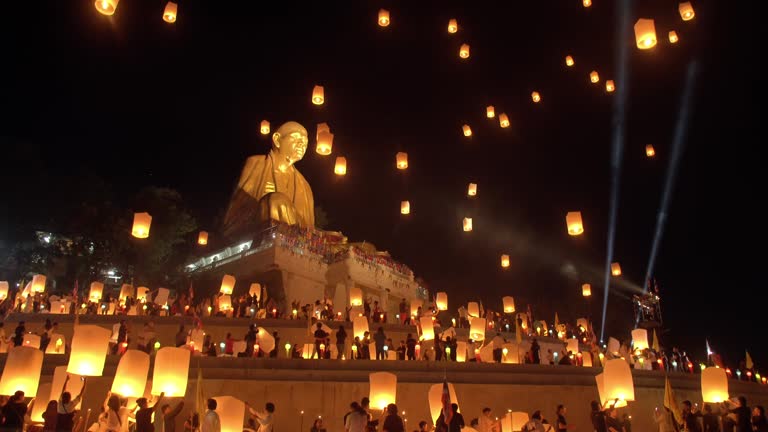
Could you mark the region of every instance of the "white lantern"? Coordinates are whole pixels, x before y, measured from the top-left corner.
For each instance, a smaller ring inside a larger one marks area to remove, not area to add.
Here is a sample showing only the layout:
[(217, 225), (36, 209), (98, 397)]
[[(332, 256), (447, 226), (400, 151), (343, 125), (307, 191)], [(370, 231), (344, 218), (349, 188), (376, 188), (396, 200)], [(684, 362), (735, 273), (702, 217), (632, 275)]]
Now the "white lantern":
[(494, 118), (495, 116), (495, 107), (491, 105), (490, 105), (486, 107), (486, 114), (487, 118)]
[(132, 235), (137, 238), (147, 238), (149, 234), (152, 218), (148, 213), (134, 213), (134, 220), (132, 230)]
[(646, 329), (638, 328), (639, 329), (634, 329), (631, 333), (633, 345), (634, 350), (643, 350), (649, 348), (648, 339), (648, 334)]
[(407, 201), (401, 201), (401, 204), (400, 213), (404, 215), (410, 214), (410, 202), (406, 200)]
[(618, 400), (615, 406), (618, 407), (626, 406), (627, 401), (634, 401), (634, 390), (632, 373), (627, 362), (621, 359), (612, 359), (606, 361), (603, 374), (601, 374), (603, 379), (603, 406), (613, 405), (614, 401)]
[(322, 105), (324, 102), (324, 87), (322, 86), (317, 85), (313, 87), (312, 98), (312, 103), (316, 105)]
[(357, 316), (353, 318), (353, 337), (359, 337), (362, 342), (365, 333), (369, 331), (368, 320), (366, 316)]
[(147, 299), (147, 295), (149, 292), (149, 288), (141, 286), (137, 288), (137, 300), (140, 301), (145, 302)]
[(506, 296), (502, 298), (503, 303), (503, 307), (504, 313), (514, 313), (516, 309), (515, 310), (515, 305), (514, 298), (511, 296)]
[(262, 120), (260, 124), (260, 133), (264, 135), (268, 135), (270, 132), (270, 122), (267, 120)]
[(469, 316), (475, 317), (479, 317), (480, 315), (479, 308), (479, 304), (476, 302), (468, 302), (467, 307), (467, 312)]
[(387, 27), (390, 23), (390, 15), (389, 11), (384, 9), (380, 9), (378, 13), (378, 24), (382, 27)]
[(657, 40), (654, 21), (653, 19), (645, 19), (641, 18), (634, 24), (634, 29), (636, 40), (636, 44), (639, 49), (644, 50), (652, 48), (657, 44)]
[(258, 283), (252, 283), (249, 288), (249, 296), (255, 297), (257, 301), (259, 300), (261, 293), (261, 285)]
[(419, 321), (421, 326), (421, 339), (426, 341), (435, 339), (434, 327), (432, 317), (421, 317)]
[(370, 403), (372, 407), (383, 410), (390, 403), (394, 404), (396, 401), (397, 379), (397, 375), (387, 372), (376, 372), (369, 374), (369, 383), (370, 387), (369, 396)]
[(213, 398), (217, 402), (216, 413), (218, 414), (220, 421), (220, 432), (242, 432), (246, 409), (245, 403), (237, 398), (230, 396), (218, 396)]
[(95, 0), (94, 4), (98, 12), (104, 15), (110, 16), (114, 14), (118, 4), (120, 0)]
[[(429, 404), (431, 416), (433, 420), (433, 423), (436, 423), (443, 405), (442, 406), (443, 383), (432, 385), (429, 390), (428, 395)], [(451, 403), (459, 404), (455, 389), (452, 383), (447, 383), (448, 385), (449, 395)]]
[(724, 369), (717, 367), (708, 367), (702, 371), (701, 380), (702, 400), (706, 403), (719, 403), (723, 402), (729, 398), (728, 378)]
[(582, 354), (582, 366), (585, 367), (592, 367), (593, 365), (591, 352), (587, 351), (583, 351)]
[(690, 2), (680, 2), (679, 5), (679, 12), (683, 21), (690, 21), (695, 17), (695, 13), (693, 8)]
[(468, 232), (472, 231), (473, 227), (472, 222), (472, 218), (464, 218), (463, 221), (463, 231)]
[(418, 309), (423, 306), (423, 300), (419, 299), (412, 299), (410, 303), (410, 312), (411, 316), (418, 316)]
[(448, 32), (451, 33), (456, 33), (458, 29), (457, 19), (450, 19), (448, 25)]
[(396, 168), (402, 170), (404, 170), (408, 168), (408, 154), (404, 152), (398, 152), (396, 155)]
[(470, 137), (472, 134), (472, 132), (470, 126), (466, 124), (465, 123), (462, 127), (462, 131), (464, 136), (466, 137)]
[(51, 383), (39, 384), (35, 397), (34, 402), (29, 419), (33, 422), (40, 423), (44, 422), (43, 414), (47, 408), (48, 401), (57, 400), (58, 396), (52, 396), (51, 387)]
[(486, 322), (486, 318), (473, 318), (471, 322), (469, 336), (472, 340), (481, 341), (485, 339)]
[(459, 54), (460, 58), (465, 59), (469, 57), (470, 55), (470, 46), (467, 44), (462, 44), (460, 48)]
[(502, 432), (514, 432), (521, 431), (525, 425), (529, 421), (528, 414), (524, 412), (507, 412), (505, 416), (501, 421), (501, 426)]
[(572, 236), (581, 235), (584, 231), (582, 220), (581, 211), (575, 211), (573, 212), (568, 212), (566, 216), (567, 228), (568, 234)]
[(567, 345), (566, 350), (570, 352), (575, 355), (576, 353), (580, 352), (578, 340), (574, 338), (571, 338), (567, 340)]
[(6, 281), (0, 281), (0, 300), (4, 300), (7, 297), (9, 289), (9, 283)]
[(610, 336), (607, 345), (607, 352), (614, 354), (618, 354), (618, 353), (620, 349), (620, 342), (616, 339)]
[(46, 281), (46, 276), (38, 274), (33, 276), (31, 289), (33, 293), (41, 293), (45, 291)]
[(622, 271), (619, 263), (617, 262), (613, 262), (615, 263), (611, 263), (611, 274), (616, 277), (621, 275)]
[(95, 325), (76, 325), (74, 329), (74, 333), (71, 345), (71, 352), (67, 372), (85, 376), (102, 376), (106, 355), (109, 348), (109, 342), (112, 331)]
[(457, 346), (456, 361), (459, 362), (464, 362), (466, 361), (467, 353), (467, 343), (463, 341), (458, 341), (456, 342)]
[(505, 128), (509, 127), (510, 123), (508, 116), (504, 113), (500, 113), (502, 114), (499, 114), (499, 118), (500, 126), (501, 128)]
[(333, 146), (334, 134), (327, 131), (322, 132), (318, 133), (316, 148), (316, 153), (324, 156), (331, 154)]
[(591, 296), (591, 285), (587, 283), (582, 285), (582, 294), (584, 297), (588, 297)]
[(9, 348), (0, 382), (0, 395), (11, 396), (17, 391), (22, 391), (27, 395), (36, 395), (40, 378), (44, 354), (41, 350), (28, 347), (21, 346)]
[(169, 23), (175, 23), (177, 18), (177, 14), (178, 6), (176, 3), (169, 1), (166, 5), (163, 15), (163, 20)]
[(132, 285), (128, 284), (123, 284), (120, 291), (119, 295), (119, 299), (123, 304), (128, 297), (133, 297), (134, 295), (134, 290)]
[(126, 397), (132, 397), (139, 398), (143, 396), (147, 381), (150, 363), (150, 358), (148, 354), (139, 350), (128, 349), (120, 358), (111, 388), (111, 392)]
[(232, 306), (231, 297), (230, 295), (221, 295), (219, 298), (219, 311), (225, 312), (231, 310), (232, 310)]
[(39, 335), (31, 333), (26, 333), (28, 334), (24, 334), (22, 346), (38, 349), (40, 348), (41, 337)]
[(222, 279), (220, 290), (221, 294), (231, 295), (233, 291), (235, 284), (236, 280), (234, 276), (232, 275), (225, 274)]
[(94, 302), (99, 302), (103, 295), (104, 284), (100, 282), (92, 282), (90, 286), (89, 297), (89, 301)]
[(443, 292), (438, 292), (436, 295), (435, 301), (436, 305), (438, 311), (444, 311), (448, 309), (448, 298), (447, 293)]
[(346, 175), (347, 169), (347, 162), (345, 157), (337, 157), (334, 169), (334, 173), (337, 175), (341, 176)]
[(357, 287), (350, 287), (349, 292), (350, 306), (363, 306), (363, 294), (361, 289)]
[(155, 359), (151, 395), (158, 395), (164, 392), (166, 397), (185, 397), (189, 372), (190, 354), (190, 350), (185, 348), (167, 347), (163, 347), (156, 352)]
[(467, 193), (467, 195), (471, 197), (477, 195), (477, 184), (475, 183), (469, 183)]

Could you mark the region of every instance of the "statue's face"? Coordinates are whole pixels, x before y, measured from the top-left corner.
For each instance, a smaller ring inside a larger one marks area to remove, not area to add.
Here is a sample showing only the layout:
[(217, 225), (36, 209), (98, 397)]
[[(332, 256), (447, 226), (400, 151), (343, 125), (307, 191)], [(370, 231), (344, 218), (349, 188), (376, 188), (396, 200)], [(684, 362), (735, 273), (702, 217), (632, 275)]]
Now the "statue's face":
[(276, 133), (274, 139), (277, 150), (279, 154), (290, 161), (290, 163), (294, 163), (302, 159), (306, 151), (308, 144), (308, 138), (306, 130), (300, 126), (299, 127), (280, 133), (283, 128)]

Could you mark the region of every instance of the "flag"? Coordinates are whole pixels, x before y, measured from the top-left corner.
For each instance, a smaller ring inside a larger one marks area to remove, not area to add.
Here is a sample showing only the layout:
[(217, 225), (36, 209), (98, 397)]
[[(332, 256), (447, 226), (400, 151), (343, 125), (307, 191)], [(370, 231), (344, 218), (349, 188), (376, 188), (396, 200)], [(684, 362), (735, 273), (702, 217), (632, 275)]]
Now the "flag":
[(189, 295), (189, 297), (190, 303), (194, 298), (193, 282), (190, 278)]
[(656, 353), (660, 353), (661, 351), (659, 340), (657, 334), (655, 330), (653, 330), (652, 348)]
[(671, 411), (677, 424), (681, 424), (683, 421), (682, 414), (677, 402), (674, 390), (672, 388), (668, 376), (665, 379), (665, 389), (664, 400), (663, 405)]
[(714, 353), (711, 349), (709, 344), (708, 339), (705, 339), (706, 349), (707, 355), (708, 357), (712, 355)]
[(198, 362), (197, 373), (196, 389), (195, 398), (195, 411), (201, 416), (201, 418), (207, 407), (206, 399), (203, 394), (202, 379), (202, 372)]
[(453, 415), (451, 404), (449, 389), (448, 385), (447, 380), (444, 380), (442, 393), (441, 397), (441, 401), (443, 409), (443, 413), (445, 424), (449, 426), (451, 422)]
[(748, 351), (744, 351), (746, 352), (746, 361), (745, 361), (747, 370), (748, 369), (753, 369), (754, 367), (754, 365), (751, 357)]

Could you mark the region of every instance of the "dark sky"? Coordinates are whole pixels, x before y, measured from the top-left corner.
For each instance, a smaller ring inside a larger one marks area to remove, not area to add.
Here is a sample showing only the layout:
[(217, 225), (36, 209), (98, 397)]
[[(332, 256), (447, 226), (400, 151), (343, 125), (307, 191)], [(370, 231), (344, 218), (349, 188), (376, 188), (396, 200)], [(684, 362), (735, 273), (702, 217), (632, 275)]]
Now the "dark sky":
[[(500, 308), (500, 296), (509, 294), (551, 323), (556, 310), (562, 319), (599, 315), (608, 231), (611, 118), (615, 95), (605, 94), (604, 80), (616, 78), (614, 1), (598, 0), (587, 10), (576, 0), (496, 1), (415, 1), (263, 2), (180, 0), (178, 21), (174, 26), (161, 21), (164, 1), (122, 0), (114, 17), (98, 15), (90, 1), (25, 2), (4, 14), (6, 57), (2, 99), (4, 184), (13, 185), (5, 217), (10, 225), (25, 219), (30, 205), (54, 207), (63, 194), (30, 194), (29, 181), (59, 183), (93, 174), (110, 184), (119, 202), (150, 184), (178, 189), (203, 226), (214, 233), (246, 156), (268, 152), (269, 142), (259, 134), (259, 121), (267, 118), (274, 128), (288, 119), (303, 123), (313, 136), (317, 122), (329, 122), (335, 138), (332, 157), (314, 153), (314, 140), (299, 167), (312, 186), (316, 204), (329, 214), (332, 230), (341, 230), (353, 241), (370, 241), (408, 265), (436, 291), (448, 291), (452, 309), (472, 298)], [(718, 15), (711, 1), (694, 2), (696, 20), (682, 23), (674, 0), (636, 2), (632, 17), (655, 17), (659, 45), (641, 53), (630, 39), (630, 73), (629, 92), (615, 254), (623, 269), (622, 287), (612, 287), (607, 335), (627, 333), (631, 325), (630, 287), (642, 287), (688, 62), (699, 59), (700, 71), (693, 110), (655, 274), (660, 284), (667, 330), (662, 341), (702, 355), (705, 337), (733, 363), (749, 348), (757, 359), (768, 360), (768, 352), (751, 331), (766, 301), (759, 274), (761, 253), (749, 251), (765, 237), (758, 226), (764, 216), (751, 208), (757, 178), (757, 159), (737, 151), (756, 129), (757, 116), (746, 108), (757, 98), (749, 91), (733, 91), (741, 85), (748, 89), (756, 75), (732, 46), (749, 40), (748, 32), (732, 28), (729, 14)], [(571, 209), (583, 212), (586, 234), (576, 238), (566, 235), (564, 216)], [(508, 114), (512, 125), (507, 130), (485, 117), (486, 104)], [(321, 108), (310, 104), (311, 88), (318, 83), (326, 88), (326, 103)], [(348, 159), (348, 174), (341, 178), (333, 175), (333, 160), (341, 154)], [(408, 151), (410, 167), (405, 173), (394, 168), (394, 154)], [(380, 7), (390, 9), (393, 23), (386, 29), (375, 24)], [(591, 282), (595, 296), (585, 305), (579, 286)], [(504, 272), (498, 263), (501, 252), (512, 255), (512, 267)], [(457, 50), (462, 43), (471, 44), (471, 58), (460, 61)], [(478, 199), (466, 199), (467, 183), (478, 182)], [(472, 215), (475, 231), (462, 233), (461, 219)], [(458, 19), (460, 31), (450, 36), (446, 30), (449, 17)], [(401, 217), (398, 202), (410, 199), (412, 215)], [(589, 84), (588, 75), (594, 68), (601, 76), (600, 85)], [(670, 46), (666, 34), (676, 29), (681, 42)], [(646, 159), (644, 145), (654, 144), (658, 156)], [(711, 169), (703, 160), (722, 157), (719, 169)], [(473, 128), (471, 140), (461, 135), (464, 122)], [(533, 105), (529, 93), (539, 90), (543, 102)], [(574, 68), (563, 65), (567, 53), (576, 58)]]

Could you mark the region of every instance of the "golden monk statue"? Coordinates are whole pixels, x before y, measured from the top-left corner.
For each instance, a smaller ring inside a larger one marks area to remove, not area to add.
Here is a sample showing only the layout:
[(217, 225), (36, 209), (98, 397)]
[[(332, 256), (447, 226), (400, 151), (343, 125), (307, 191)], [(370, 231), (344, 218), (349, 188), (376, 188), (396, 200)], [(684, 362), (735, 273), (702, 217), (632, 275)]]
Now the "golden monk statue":
[(223, 229), (224, 235), (229, 237), (241, 234), (273, 220), (292, 225), (297, 225), (314, 228), (314, 206), (312, 192), (309, 183), (293, 165), (304, 157), (308, 144), (308, 135), (306, 129), (299, 123), (292, 121), (282, 124), (272, 136), (272, 148), (268, 155), (257, 155), (249, 157), (246, 162), (224, 218)]

